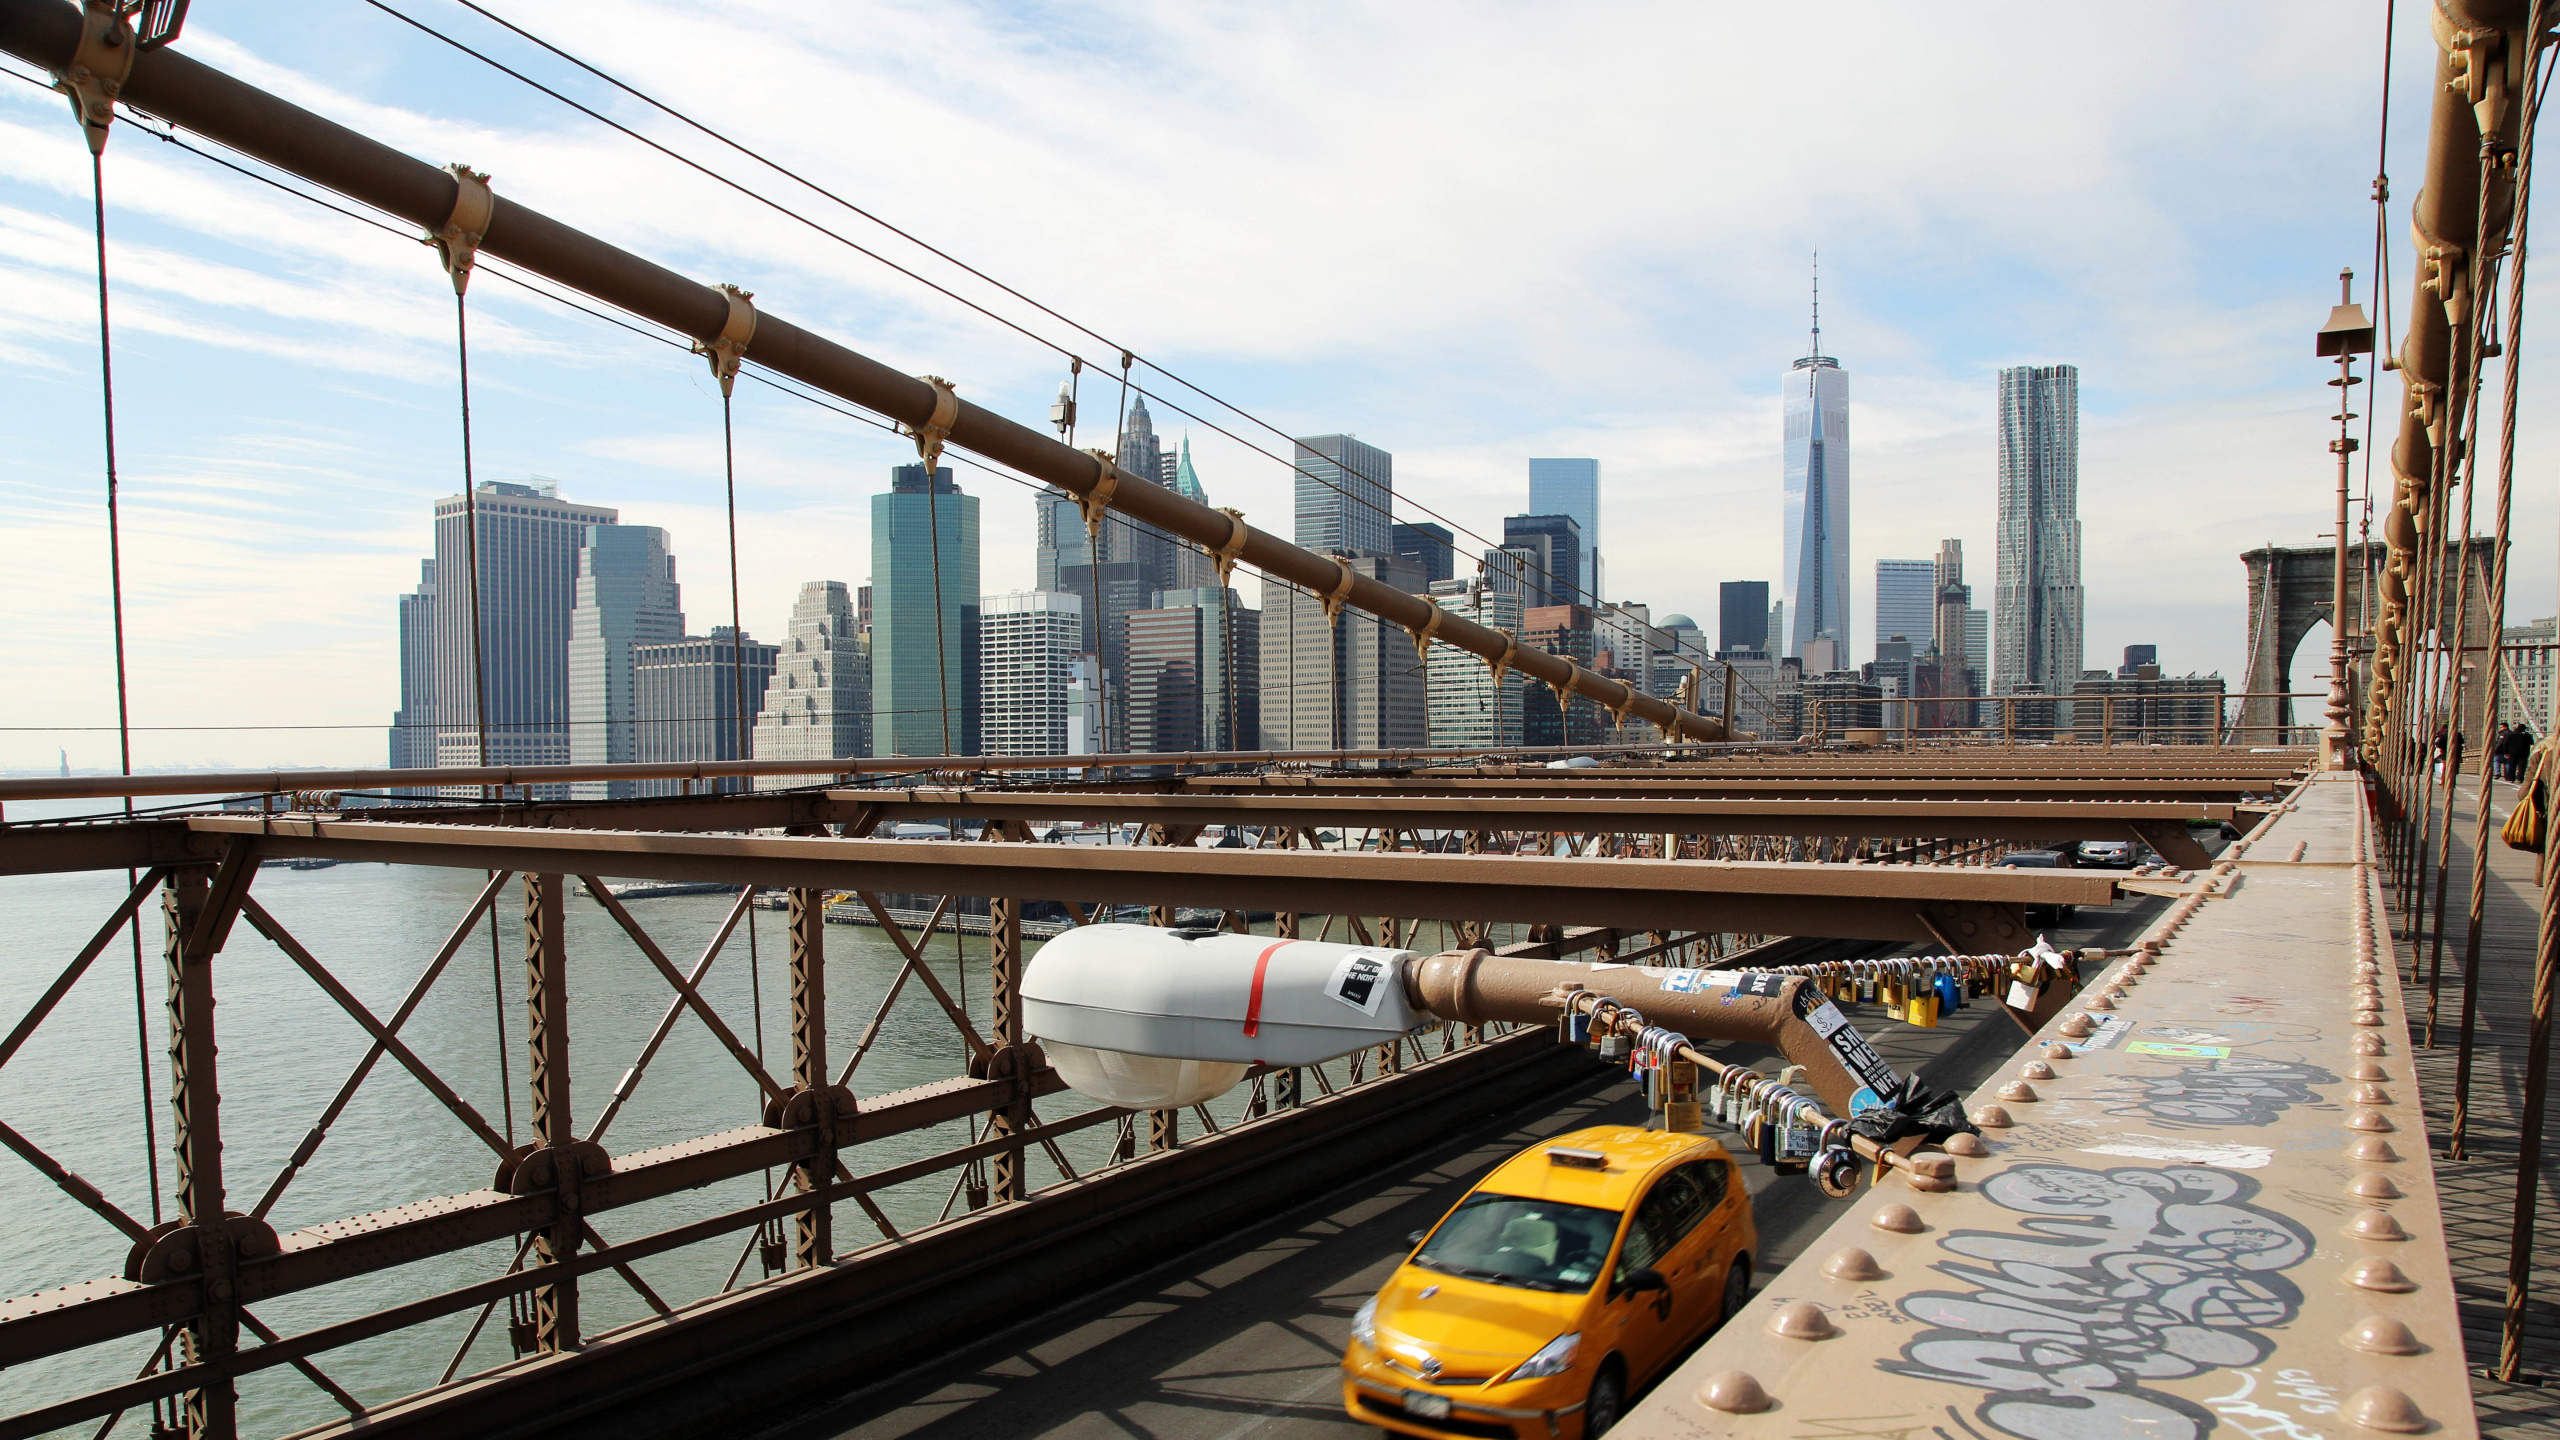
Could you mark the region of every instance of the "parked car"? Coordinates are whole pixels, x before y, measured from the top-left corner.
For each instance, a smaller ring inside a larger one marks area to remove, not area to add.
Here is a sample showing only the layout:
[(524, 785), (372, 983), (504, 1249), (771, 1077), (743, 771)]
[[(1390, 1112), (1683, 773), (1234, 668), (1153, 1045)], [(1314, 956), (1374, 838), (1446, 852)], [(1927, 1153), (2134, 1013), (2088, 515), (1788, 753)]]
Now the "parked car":
[(1523, 1151), (1494, 1170), (1417, 1242), (1375, 1297), (1361, 1305), (1342, 1361), (1344, 1406), (1353, 1419), (1401, 1434), (1433, 1437), (1505, 1434), (1569, 1437), (1604, 1434), (1639, 1388), (1658, 1377), (1747, 1300), (1756, 1235), (1746, 1186), (1732, 1157), (1712, 1137), (1613, 1126), (1585, 1129)]
[[(2071, 923), (2076, 916), (2076, 906), (2029, 903), (2024, 908), (2024, 915), (2030, 925), (2057, 927)], [(2062, 854), (2052, 851), (2017, 851), (2004, 857), (1997, 863), (2003, 868), (2064, 868)]]

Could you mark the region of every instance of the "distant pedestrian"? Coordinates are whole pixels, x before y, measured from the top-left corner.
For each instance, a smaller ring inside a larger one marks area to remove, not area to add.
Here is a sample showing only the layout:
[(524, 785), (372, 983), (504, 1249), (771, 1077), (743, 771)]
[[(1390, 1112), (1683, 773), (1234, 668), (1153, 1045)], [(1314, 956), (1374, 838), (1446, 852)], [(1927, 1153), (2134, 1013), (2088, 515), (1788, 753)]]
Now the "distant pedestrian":
[(2511, 782), (2521, 782), (2536, 739), (2526, 725), (2519, 723), (2510, 727), (2501, 743), (2500, 761), (2505, 779)]

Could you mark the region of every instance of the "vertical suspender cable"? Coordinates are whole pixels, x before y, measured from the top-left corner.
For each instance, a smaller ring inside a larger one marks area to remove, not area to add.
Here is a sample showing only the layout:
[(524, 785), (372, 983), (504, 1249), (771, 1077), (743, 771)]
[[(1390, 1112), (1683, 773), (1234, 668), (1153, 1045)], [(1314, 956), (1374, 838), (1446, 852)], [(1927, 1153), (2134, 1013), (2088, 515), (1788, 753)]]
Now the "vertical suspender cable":
[[(457, 272), (456, 296), (458, 397), (464, 492), (466, 579), (471, 637), (472, 687), (477, 763), (484, 768), (490, 763), (476, 497), (470, 412), (467, 331), (467, 303), (459, 276), (468, 270)], [(514, 1140), (511, 1079), (507, 1053), (503, 945), (497, 906), (491, 906), (488, 917), (492, 960), (492, 989), (503, 1122), (510, 1145)], [(483, 786), (483, 799), (493, 796), (491, 787)]]
[[(736, 753), (739, 759), (749, 758), (749, 720), (746, 708), (746, 686), (743, 663), (743, 635), (736, 518), (734, 450), (731, 386), (722, 384), (722, 408), (727, 542), (732, 610), (732, 643), (733, 695)], [(751, 902), (747, 918), (750, 952), (750, 986), (756, 1059), (762, 1064), (765, 1049), (760, 982), (760, 964), (754, 908)]]
[[(2527, 89), (2516, 172), (2512, 247), (2507, 276), (2506, 343), (2502, 379), (2502, 413), (2488, 631), (2500, 639), (2490, 647), (2487, 663), (2487, 693), (2495, 706), (2504, 659), (2503, 632), (2506, 609), (2510, 527), (2534, 139), (2540, 104), (2552, 70), (2548, 68)], [(2447, 1144), (2448, 1158), (2465, 1160), (2476, 1029), (2477, 991), (2491, 827), (2493, 747), (2484, 745), (2472, 845), (2471, 879), (2462, 962), (2462, 991), (2453, 1110)], [(2537, 0), (2531, 34), (2540, 35), (2542, 0)], [(2517, 804), (2528, 804), (2528, 797), (2520, 790)]]
[[(103, 193), (103, 152), (93, 148), (92, 169), (102, 395), (103, 440), (110, 569), (110, 591), (121, 775), (132, 775), (128, 679), (121, 585), (120, 524), (109, 295)], [(161, 1223), (163, 1207), (157, 1152), (155, 1107), (149, 1053), (146, 987), (139, 912), (131, 921), (137, 1047), (146, 1142), (146, 1159), (154, 1225)], [(133, 798), (129, 795), (122, 800), (127, 817), (133, 815)], [(128, 892), (138, 881), (138, 874), (128, 868)]]

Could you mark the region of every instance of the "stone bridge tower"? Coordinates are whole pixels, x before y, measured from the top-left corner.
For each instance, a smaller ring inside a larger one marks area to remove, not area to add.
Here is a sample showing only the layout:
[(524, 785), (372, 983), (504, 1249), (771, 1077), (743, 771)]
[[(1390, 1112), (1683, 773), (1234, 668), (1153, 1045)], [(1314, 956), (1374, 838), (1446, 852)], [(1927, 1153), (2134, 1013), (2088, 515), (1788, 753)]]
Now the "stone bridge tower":
[[(2299, 643), (2315, 623), (2330, 620), (2336, 553), (2332, 546), (2290, 548), (2270, 546), (2243, 554), (2248, 574), (2248, 666), (2243, 689), (2254, 696), (2321, 688), (2317, 679), (2294, 682), (2293, 663)], [(2360, 697), (2371, 650), (2364, 622), (2380, 605), (2381, 570), (2388, 552), (2382, 544), (2349, 545), (2346, 631), (2356, 675), (2349, 692)], [(2322, 722), (2324, 702), (2252, 698), (2242, 703), (2236, 743), (2278, 744), (2274, 727), (2302, 726), (2314, 732)], [(2474, 537), (2466, 581), (2470, 592), (2462, 642), (2467, 661), (2476, 665), (2498, 638), (2490, 632), (2486, 589), (2494, 543), (2489, 537)], [(2477, 669), (2465, 685), (2463, 731), (2475, 745), (2484, 741), (2491, 704)], [(2440, 616), (2423, 641), (2413, 632), (2412, 648), (2453, 627), (2458, 598), (2448, 586)], [(2459, 561), (2459, 545), (2448, 542), (2444, 562), (2448, 574)], [(2316, 675), (2326, 675), (2325, 656), (2308, 668)]]

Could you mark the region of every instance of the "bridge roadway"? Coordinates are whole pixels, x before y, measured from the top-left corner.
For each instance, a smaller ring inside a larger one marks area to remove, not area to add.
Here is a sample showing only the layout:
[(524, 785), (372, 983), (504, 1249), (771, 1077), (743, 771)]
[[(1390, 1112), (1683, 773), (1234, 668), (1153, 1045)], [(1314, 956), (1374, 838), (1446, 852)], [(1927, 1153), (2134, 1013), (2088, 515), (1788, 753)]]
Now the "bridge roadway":
[[(1272, 1218), (1265, 1226), (1168, 1262), (1084, 1303), (1035, 1316), (946, 1362), (890, 1377), (783, 1424), (752, 1432), (756, 1440), (1103, 1440), (1277, 1440), (1378, 1435), (1341, 1411), (1336, 1368), (1353, 1312), (1395, 1266), (1409, 1233), (1432, 1222), (1499, 1161), (1541, 1139), (1592, 1123), (1644, 1123), (1643, 1104), (1626, 1080), (1604, 1074), (1571, 1093), (1506, 1115), (1433, 1151)], [(1870, 1026), (1875, 1043), (1902, 1071), (1917, 1069), (1932, 1088), (1969, 1091), (1993, 1074), (2028, 1038), (1992, 1006), (1980, 1003), (1948, 1017), (1935, 1030), (1888, 1023)], [(1827, 1200), (1805, 1177), (1779, 1177), (1745, 1156), (1761, 1243), (1757, 1273), (1775, 1275), (1852, 1202)], [(2057, 945), (2127, 946), (2167, 907), (2165, 900), (2134, 896), (2052, 933)], [(1875, 953), (1936, 953), (1934, 947), (1880, 948)]]

